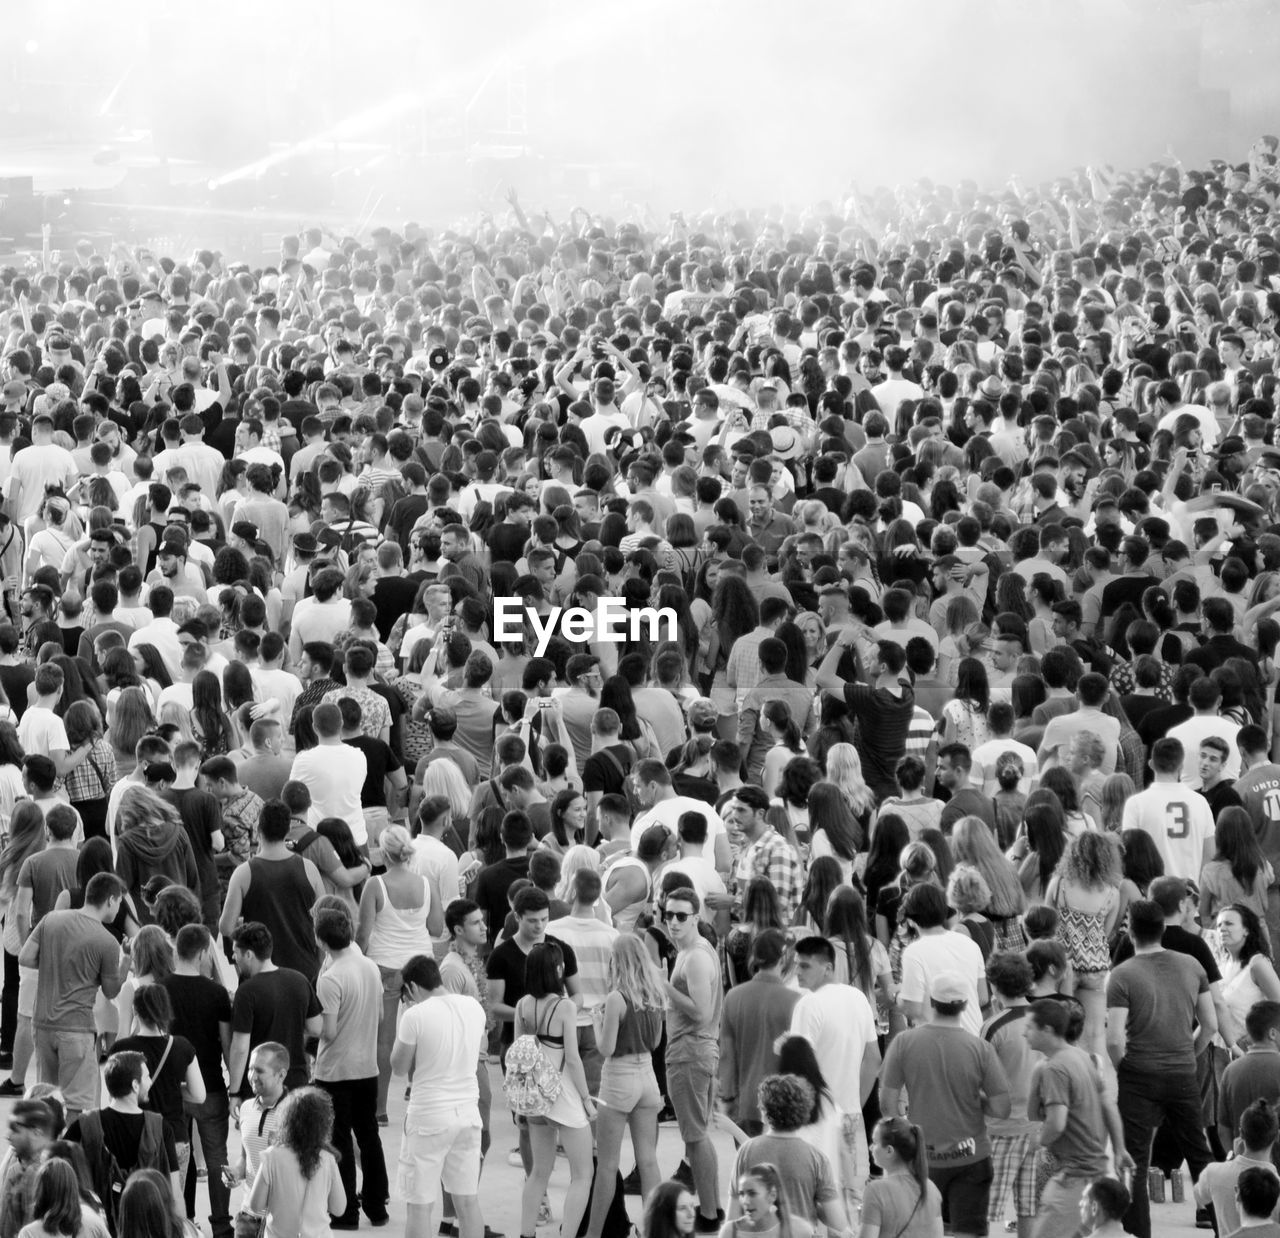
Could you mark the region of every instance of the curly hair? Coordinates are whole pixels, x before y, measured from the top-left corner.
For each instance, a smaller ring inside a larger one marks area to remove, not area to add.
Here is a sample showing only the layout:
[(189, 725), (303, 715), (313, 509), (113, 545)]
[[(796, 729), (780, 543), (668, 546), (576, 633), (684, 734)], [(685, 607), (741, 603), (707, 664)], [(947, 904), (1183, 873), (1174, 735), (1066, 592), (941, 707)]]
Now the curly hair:
[(809, 1123), (816, 1101), (814, 1090), (808, 1081), (796, 1075), (775, 1075), (766, 1076), (759, 1085), (758, 1094), (760, 1110), (768, 1126), (772, 1131), (785, 1134), (798, 1130)]
[(1091, 831), (1071, 837), (1057, 867), (1058, 877), (1085, 889), (1118, 888), (1123, 878), (1123, 864), (1120, 846), (1115, 835)]
[(331, 1140), (334, 1118), (333, 1102), (327, 1093), (316, 1087), (306, 1086), (288, 1092), (281, 1105), (276, 1145), (289, 1148), (297, 1158), (304, 1178), (310, 1180), (318, 1170), (322, 1151), (332, 1152)]
[(951, 874), (947, 887), (947, 899), (962, 916), (970, 914), (984, 912), (989, 906), (991, 899), (991, 892), (981, 872), (976, 868), (967, 864), (958, 864)]

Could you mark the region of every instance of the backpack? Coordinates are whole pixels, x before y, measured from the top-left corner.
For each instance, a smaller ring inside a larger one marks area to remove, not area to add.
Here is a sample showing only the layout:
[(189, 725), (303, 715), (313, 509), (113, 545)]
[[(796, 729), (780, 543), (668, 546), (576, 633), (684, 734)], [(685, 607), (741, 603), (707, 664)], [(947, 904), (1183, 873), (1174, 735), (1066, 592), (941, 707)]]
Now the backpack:
[[(82, 1145), (90, 1168), (95, 1188), (103, 1206), (103, 1212), (110, 1232), (115, 1236), (120, 1197), (129, 1178), (105, 1143), (100, 1112), (94, 1109), (80, 1114), (79, 1121)], [(154, 1168), (166, 1173), (167, 1163), (164, 1147), (163, 1118), (159, 1114), (143, 1110), (144, 1126), (139, 1146), (137, 1168)]]
[(306, 829), (296, 840), (286, 841), (286, 846), (293, 854), (303, 856), (305, 852), (319, 837), (318, 832), (312, 829)]
[(551, 1063), (538, 1036), (533, 1033), (525, 1033), (516, 1038), (507, 1053), (503, 1089), (510, 1109), (519, 1116), (532, 1117), (544, 1117), (551, 1109), (562, 1092), (563, 1082), (560, 1070)]

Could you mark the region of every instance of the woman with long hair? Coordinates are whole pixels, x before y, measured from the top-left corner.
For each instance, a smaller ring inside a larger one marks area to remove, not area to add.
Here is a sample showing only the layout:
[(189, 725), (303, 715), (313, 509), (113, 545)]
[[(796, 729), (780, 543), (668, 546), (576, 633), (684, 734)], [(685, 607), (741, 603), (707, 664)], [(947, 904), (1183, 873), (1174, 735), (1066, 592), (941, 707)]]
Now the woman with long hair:
[(811, 787), (808, 798), (809, 832), (809, 851), (812, 863), (823, 857), (831, 858), (839, 865), (840, 879), (847, 883), (852, 879), (865, 836), (864, 823), (855, 816), (842, 789), (833, 782), (821, 781)]
[(1097, 820), (1082, 810), (1079, 780), (1070, 770), (1062, 766), (1054, 766), (1042, 772), (1038, 789), (1055, 794), (1062, 807), (1068, 834), (1075, 835), (1098, 828)]
[(807, 858), (811, 837), (808, 800), (811, 789), (822, 779), (822, 771), (818, 763), (807, 756), (792, 756), (783, 767), (767, 817), (776, 830), (792, 845), (803, 860)]
[(789, 705), (783, 700), (775, 699), (766, 701), (759, 714), (759, 728), (773, 742), (766, 754), (760, 778), (763, 789), (771, 797), (776, 794), (783, 770), (790, 761), (797, 757), (808, 758), (803, 745), (801, 728), (794, 719)]
[(1131, 882), (1141, 897), (1146, 897), (1151, 882), (1157, 878), (1165, 875), (1163, 860), (1151, 836), (1145, 829), (1131, 828), (1122, 831), (1120, 836), (1123, 874), (1126, 880)]
[(562, 857), (575, 845), (582, 842), (586, 824), (587, 809), (586, 800), (582, 792), (575, 789), (568, 789), (558, 793), (552, 802), (549, 813), (551, 828), (539, 845)]
[(979, 817), (969, 816), (960, 819), (953, 828), (951, 839), (952, 852), (957, 862), (971, 866), (981, 874), (990, 893), (990, 899), (984, 913), (995, 929), (995, 948), (1001, 950), (1020, 950), (1025, 944), (1021, 928), (1021, 916), (1026, 906), (1026, 897), (1014, 866), (1001, 850), (989, 827)]
[(631, 748), (637, 761), (649, 758), (661, 760), (666, 759), (649, 721), (640, 718), (636, 709), (630, 683), (622, 676), (616, 674), (605, 680), (601, 688), (599, 708), (611, 708), (617, 713), (621, 723), (619, 739)]
[(836, 953), (835, 979), (840, 983), (848, 983), (860, 989), (877, 1012), (877, 1025), (880, 1032), (887, 1032), (889, 1017), (895, 1006), (896, 990), (886, 947), (870, 933), (866, 905), (859, 890), (853, 886), (840, 886), (830, 894), (821, 932), (831, 943)]
[(943, 745), (959, 742), (965, 744), (971, 753), (990, 738), (990, 730), (985, 716), (991, 702), (986, 666), (976, 658), (965, 657), (960, 660), (957, 672), (955, 696), (946, 702), (942, 711), (941, 728)]
[(967, 594), (960, 594), (948, 600), (944, 616), (945, 631), (939, 643), (936, 673), (938, 678), (949, 687), (955, 687), (960, 659), (965, 658), (969, 643), (966, 636), (970, 629), (979, 623), (981, 616), (978, 606)]
[(862, 824), (864, 837), (877, 798), (864, 779), (861, 759), (857, 749), (852, 743), (833, 745), (828, 751), (826, 761), (826, 780), (836, 786), (844, 796), (854, 816)]
[(656, 1150), (662, 1096), (654, 1073), (652, 1055), (662, 1038), (666, 1003), (664, 979), (638, 936), (622, 933), (612, 944), (606, 979), (607, 997), (593, 1012), (597, 1048), (603, 1058), (596, 1126), (597, 1155), (596, 1188), (592, 1195), (586, 1238), (599, 1238), (613, 1198), (623, 1131), (629, 1129), (643, 1198), (649, 1196), (660, 1180)]
[(250, 1212), (265, 1217), (264, 1238), (297, 1238), (298, 1234), (323, 1235), (330, 1231), (330, 1216), (343, 1216), (349, 1207), (331, 1143), (334, 1117), (332, 1100), (326, 1092), (310, 1085), (288, 1092), (280, 1103), (280, 1114), (274, 1142), (262, 1152), (258, 1171), (246, 1204)]
[(911, 841), (909, 829), (902, 817), (892, 812), (881, 814), (872, 830), (862, 880), (866, 895), (869, 926), (875, 924), (878, 913), (878, 900), (882, 889), (893, 884), (899, 872), (902, 853)]
[[(846, 1205), (855, 1203), (859, 1185), (867, 1180), (869, 1165), (865, 1126), (860, 1113), (849, 1115), (837, 1102), (817, 1058), (812, 1042), (803, 1035), (793, 1034), (784, 1036), (778, 1048), (777, 1073), (797, 1077), (808, 1083), (813, 1095), (813, 1105), (806, 1123), (795, 1133), (827, 1159), (837, 1189)], [(853, 1135), (853, 1147), (846, 1140), (846, 1129)]]
[(826, 909), (831, 896), (841, 886), (842, 876), (841, 869), (834, 857), (827, 855), (813, 860), (808, 869), (799, 904), (794, 914), (793, 927), (806, 933), (820, 933), (825, 917)]
[(536, 1035), (548, 1060), (561, 1071), (562, 1089), (543, 1121), (529, 1126), (533, 1168), (524, 1183), (521, 1199), (521, 1234), (534, 1235), (539, 1210), (556, 1157), (557, 1143), (564, 1148), (569, 1164), (570, 1184), (563, 1203), (562, 1233), (576, 1236), (588, 1205), (592, 1179), (592, 1136), (589, 1123), (597, 1117), (597, 1107), (590, 1094), (577, 1043), (577, 1006), (566, 994), (563, 951), (556, 941), (543, 941), (531, 948), (526, 961), (525, 996), (516, 1004), (514, 1036)]
[(1222, 906), (1237, 904), (1246, 906), (1258, 916), (1269, 945), (1270, 937), (1266, 923), (1268, 892), (1274, 881), (1273, 867), (1262, 852), (1250, 814), (1242, 807), (1234, 806), (1220, 810), (1215, 829), (1215, 857), (1204, 865), (1200, 874), (1200, 916), (1202, 925), (1211, 923)]
[(1124, 910), (1121, 888), (1123, 876), (1120, 848), (1115, 835), (1097, 832), (1088, 832), (1072, 837), (1045, 892), (1045, 901), (1059, 913), (1059, 937), (1066, 949), (1076, 979), (1075, 996), (1085, 1008), (1084, 1048), (1091, 1053), (1104, 1052), (1106, 1023), (1105, 988), (1110, 966), (1110, 943)]
[(118, 691), (115, 701), (108, 704), (108, 726), (107, 737), (119, 778), (127, 778), (136, 769), (136, 747), (139, 740), (153, 730), (156, 724), (151, 699), (146, 691), (139, 686), (129, 686)]
[(0, 911), (3, 915), (4, 982), (0, 1002), (0, 1051), (13, 1055), (11, 1081), (19, 1094), (34, 1047), (32, 1024), (35, 990), (33, 973), (20, 971), (18, 958), (23, 942), (19, 937), (17, 908), (18, 876), (26, 861), (43, 850), (45, 843), (45, 816), (39, 805), (30, 800), (17, 802), (10, 816), (8, 836), (0, 855)]
[(749, 961), (752, 943), (758, 933), (767, 929), (785, 929), (779, 897), (773, 882), (766, 877), (752, 877), (748, 883), (743, 899), (742, 922), (730, 929), (725, 939), (725, 952), (728, 975), (727, 982), (731, 986), (744, 982), (750, 977)]
[(192, 681), (192, 706), (190, 712), (191, 726), (195, 739), (201, 746), (203, 759), (223, 755), (236, 746), (236, 739), (230, 722), (223, 707), (222, 692), (217, 675), (207, 670), (201, 670)]
[(1024, 832), (1010, 850), (1010, 859), (1019, 864), (1018, 875), (1029, 904), (1041, 901), (1066, 847), (1067, 839), (1066, 821), (1061, 802), (1052, 791), (1037, 789), (1028, 799), (1024, 820)]
[(642, 1238), (693, 1238), (698, 1212), (698, 1199), (683, 1183), (673, 1180), (661, 1182), (648, 1198), (645, 1208), (641, 1230)]
[(160, 1171), (152, 1169), (140, 1169), (131, 1173), (120, 1198), (116, 1222), (117, 1234), (144, 1238), (186, 1238), (190, 1231), (184, 1217), (180, 1215), (171, 1185)]
[(1280, 1001), (1280, 984), (1261, 920), (1252, 909), (1242, 904), (1230, 904), (1219, 911), (1216, 923), (1219, 942), (1219, 966), (1222, 976), (1221, 996), (1235, 1026), (1229, 1029), (1220, 1027), (1220, 1033), (1228, 1046), (1234, 1046), (1245, 1026), (1245, 1018), (1258, 1001)]
[(103, 716), (93, 704), (84, 699), (71, 706), (64, 718), (64, 726), (71, 751), (84, 750), (84, 758), (66, 775), (64, 787), (69, 801), (80, 814), (85, 838), (106, 836), (106, 820), (108, 801), (111, 789), (118, 780), (114, 751), (103, 735)]
[(163, 658), (155, 646), (147, 642), (141, 642), (130, 650), (134, 660), (135, 668), (143, 686), (152, 692), (153, 700), (157, 703), (162, 689), (172, 686), (173, 681)]
[[(79, 1179), (74, 1168), (66, 1161), (54, 1158), (44, 1162), (36, 1169), (31, 1187), (30, 1203), (33, 1220), (17, 1232), (17, 1238), (94, 1238), (107, 1232), (105, 1225), (99, 1229), (86, 1222), (82, 1207)], [(166, 1182), (167, 1193), (172, 1201), (172, 1191)], [(120, 1230), (120, 1234), (139, 1232), (132, 1230)], [(159, 1238), (173, 1238), (172, 1234), (166, 1233)], [(143, 1231), (143, 1238), (152, 1238)]]
[(1137, 791), (1132, 779), (1126, 773), (1114, 773), (1105, 779), (1102, 791), (1099, 827), (1103, 832), (1119, 834), (1122, 829), (1124, 805)]
[(704, 664), (711, 670), (710, 698), (716, 704), (719, 714), (717, 728), (720, 738), (733, 740), (737, 738), (737, 706), (735, 690), (727, 684), (727, 668), (730, 651), (738, 639), (752, 632), (759, 623), (759, 609), (755, 594), (741, 576), (722, 574), (713, 593), (711, 623), (707, 649), (703, 657)]
[(942, 1198), (938, 1188), (930, 1179), (925, 1137), (920, 1127), (899, 1116), (881, 1118), (873, 1130), (870, 1151), (871, 1158), (882, 1170), (882, 1176), (869, 1180), (865, 1189), (858, 1238), (943, 1238)]
[(162, 982), (174, 973), (174, 945), (166, 932), (158, 924), (148, 924), (139, 930), (132, 942), (129, 959), (129, 974), (124, 981), (116, 1000), (117, 1025), (126, 1037), (134, 1033), (134, 998), (140, 988)]
[(1054, 605), (1063, 600), (1063, 592), (1061, 584), (1046, 573), (1035, 573), (1026, 587), (1025, 599), (1030, 610), (1027, 625), (1030, 647), (1029, 652), (1041, 657), (1057, 643), (1053, 633)]
[(936, 852), (925, 842), (921, 840), (907, 844), (901, 853), (897, 877), (892, 884), (881, 889), (876, 911), (876, 937), (888, 949), (895, 983), (901, 984), (901, 951), (909, 939), (907, 929), (900, 916), (901, 904), (906, 892), (917, 884), (928, 883), (946, 889), (940, 875)]
[(471, 790), (457, 764), (447, 757), (442, 756), (427, 763), (421, 775), (421, 800), (434, 797), (443, 797), (449, 801), (451, 816), (451, 825), (457, 845), (455, 851), (463, 844), (469, 832)]
[(788, 1207), (784, 1184), (777, 1167), (767, 1162), (761, 1162), (744, 1169), (737, 1177), (735, 1196), (741, 1215), (728, 1221), (720, 1230), (721, 1238), (739, 1238), (743, 1235), (758, 1235), (764, 1238), (812, 1238), (814, 1227), (805, 1217), (792, 1215)]

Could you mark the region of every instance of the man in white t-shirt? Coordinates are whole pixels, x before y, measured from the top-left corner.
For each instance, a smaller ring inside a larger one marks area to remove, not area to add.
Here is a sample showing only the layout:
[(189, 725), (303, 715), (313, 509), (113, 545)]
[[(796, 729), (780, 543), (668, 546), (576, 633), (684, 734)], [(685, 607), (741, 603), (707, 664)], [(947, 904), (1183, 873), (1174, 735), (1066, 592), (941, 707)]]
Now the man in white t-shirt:
[[(423, 799), (417, 809), (417, 832), (414, 838), (414, 854), (409, 867), (428, 882), (432, 897), (440, 899), (442, 909), (459, 897), (460, 868), (457, 855), (441, 840), (452, 821), (452, 809), (448, 800), (440, 795)], [(445, 942), (451, 936), (446, 927)]]
[(451, 1194), (463, 1238), (481, 1238), (483, 1226), (478, 1201), (482, 1130), (477, 1069), (486, 1020), (482, 1005), (471, 996), (446, 991), (435, 960), (418, 954), (402, 968), (402, 987), (410, 1004), (401, 1017), (390, 1062), (393, 1075), (410, 1075), (412, 1080), (399, 1159), (397, 1194), (409, 1206), (405, 1238), (428, 1238), (436, 1233), (436, 1211), (442, 1188)]
[[(1122, 829), (1140, 828), (1150, 836), (1163, 861), (1165, 875), (1197, 879), (1204, 864), (1211, 856), (1215, 827), (1212, 813), (1205, 798), (1180, 779), (1186, 757), (1180, 740), (1167, 736), (1153, 744), (1150, 764), (1154, 774), (1154, 781), (1146, 790), (1129, 798), (1124, 805)], [(1192, 755), (1198, 758), (1198, 747)]]
[(702, 905), (701, 914), (703, 920), (710, 925), (717, 917), (717, 908), (708, 904), (708, 895), (726, 896), (727, 886), (706, 852), (710, 816), (715, 814), (710, 806), (705, 804), (680, 814), (677, 827), (680, 855), (662, 868), (655, 883), (656, 888), (662, 888), (662, 879), (667, 873), (676, 872), (687, 878), (691, 887), (698, 895)]
[(65, 492), (79, 479), (79, 471), (70, 452), (53, 442), (54, 424), (51, 418), (39, 414), (32, 420), (32, 442), (13, 456), (6, 499), (8, 512), (19, 526), (38, 511), (45, 498), (46, 487), (57, 486)]
[(930, 984), (933, 978), (944, 973), (955, 973), (963, 977), (968, 990), (966, 1005), (961, 1020), (963, 1027), (975, 1035), (981, 1034), (982, 1008), (989, 999), (982, 951), (975, 941), (967, 935), (949, 930), (946, 926), (951, 912), (942, 888), (931, 885), (918, 885), (908, 891), (902, 902), (901, 915), (919, 936), (903, 949), (901, 999), (904, 1012), (916, 1023), (928, 1022)]
[[(836, 1105), (852, 1116), (859, 1114), (875, 1083), (881, 1060), (872, 1008), (866, 995), (856, 986), (835, 982), (835, 949), (825, 938), (813, 936), (800, 939), (796, 947), (796, 977), (803, 994), (792, 1011), (790, 1032), (809, 1040)], [(862, 1150), (858, 1162), (866, 1165), (865, 1130), (861, 1122), (854, 1122), (854, 1135)]]
[(316, 706), (312, 716), (319, 745), (295, 755), (289, 779), (303, 782), (310, 790), (312, 803), (307, 824), (313, 825), (326, 817), (337, 817), (347, 822), (357, 846), (364, 847), (369, 839), (361, 802), (361, 790), (367, 776), (367, 760), (362, 750), (342, 742), (342, 716), (337, 704), (327, 702)]
[(670, 772), (661, 760), (646, 759), (637, 763), (631, 776), (640, 810), (631, 827), (631, 849), (633, 854), (638, 851), (640, 840), (648, 827), (659, 824), (665, 826), (673, 837), (678, 835), (680, 817), (687, 811), (699, 811), (707, 818), (709, 850), (704, 853), (712, 862), (716, 871), (725, 877), (730, 870), (732, 861), (727, 830), (722, 819), (715, 809), (703, 801), (679, 795), (674, 791)]
[(46, 755), (52, 760), (60, 778), (69, 773), (72, 766), (69, 740), (62, 719), (53, 712), (62, 695), (64, 687), (64, 674), (62, 668), (51, 661), (36, 668), (34, 682), (37, 698), (34, 704), (28, 705), (17, 727), (17, 736), (24, 753)]
[(1206, 675), (1195, 681), (1190, 688), (1188, 701), (1195, 712), (1192, 717), (1170, 729), (1166, 735), (1181, 742), (1184, 753), (1181, 782), (1198, 791), (1201, 785), (1199, 770), (1200, 745), (1205, 738), (1215, 736), (1225, 741), (1228, 748), (1228, 755), (1224, 767), (1223, 776), (1229, 779), (1238, 779), (1241, 771), (1241, 758), (1236, 742), (1240, 729), (1240, 725), (1218, 715), (1222, 691), (1217, 681)]

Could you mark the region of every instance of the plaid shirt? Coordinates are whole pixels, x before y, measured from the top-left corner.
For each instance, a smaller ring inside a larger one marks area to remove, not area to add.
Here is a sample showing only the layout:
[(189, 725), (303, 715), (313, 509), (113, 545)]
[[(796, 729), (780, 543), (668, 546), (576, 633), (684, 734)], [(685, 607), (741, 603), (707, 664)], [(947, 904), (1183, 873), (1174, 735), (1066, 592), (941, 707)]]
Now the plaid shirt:
[(74, 802), (106, 798), (117, 779), (116, 763), (113, 750), (104, 738), (99, 737), (92, 746), (86, 758), (74, 767), (66, 777), (64, 785), (68, 799)]
[[(262, 420), (263, 431), (260, 445), (279, 454), (281, 450), (281, 436), (278, 430), (278, 422), (274, 423)], [(247, 451), (249, 446), (247, 425), (242, 421), (237, 428), (234, 443), (234, 452), (238, 456)]]
[(794, 850), (772, 826), (767, 826), (760, 838), (743, 850), (738, 860), (734, 874), (738, 898), (742, 897), (750, 880), (756, 877), (763, 877), (769, 880), (777, 893), (784, 923), (790, 923), (800, 904), (802, 893), (802, 875), (800, 863)]
[(751, 432), (762, 430), (768, 431), (773, 418), (780, 415), (785, 419), (786, 423), (799, 432), (808, 435), (813, 433), (815, 424), (808, 414), (796, 408), (782, 408), (766, 411), (757, 411), (753, 416), (751, 422)]

